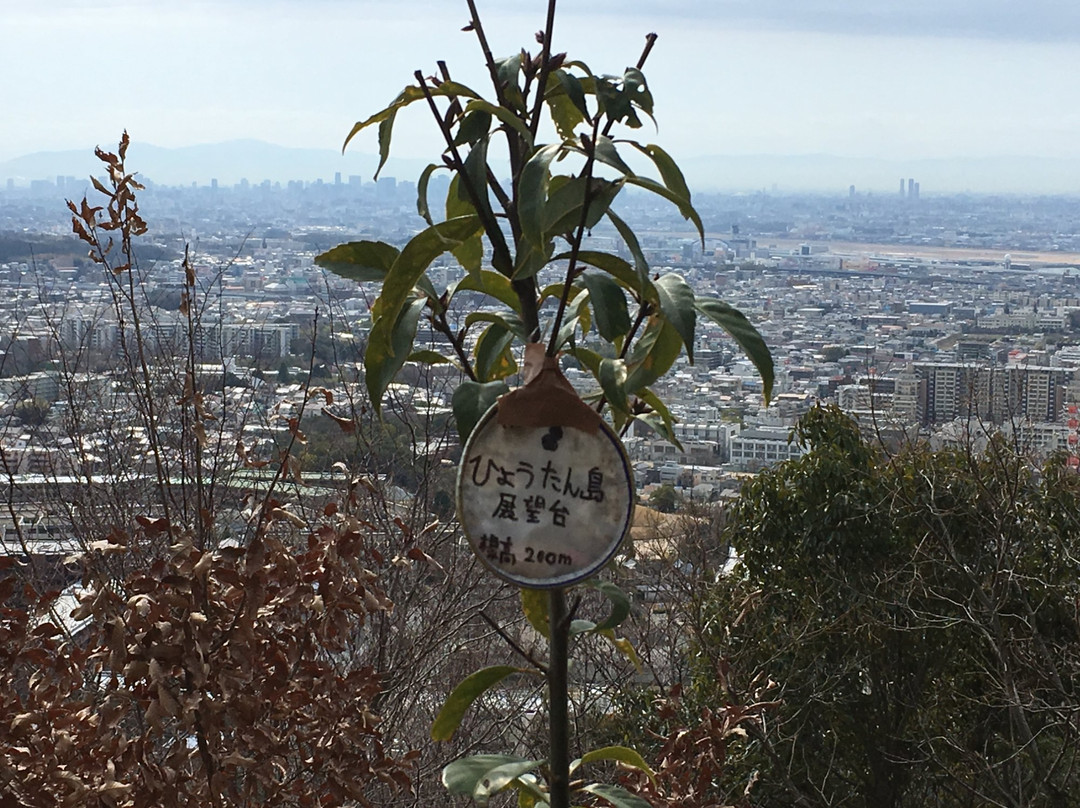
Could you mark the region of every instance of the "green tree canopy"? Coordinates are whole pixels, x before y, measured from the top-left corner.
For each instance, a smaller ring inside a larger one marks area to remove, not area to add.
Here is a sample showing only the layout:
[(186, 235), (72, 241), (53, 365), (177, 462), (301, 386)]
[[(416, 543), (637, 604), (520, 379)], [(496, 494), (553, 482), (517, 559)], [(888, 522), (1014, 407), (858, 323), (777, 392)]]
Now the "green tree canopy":
[(655, 509), (663, 513), (673, 513), (677, 506), (679, 501), (679, 496), (673, 485), (666, 483), (661, 485), (649, 495), (649, 505)]
[(994, 440), (982, 456), (962, 450), (932, 452), (915, 445), (890, 458), (862, 439), (854, 423), (835, 409), (815, 409), (798, 425), (795, 438), (809, 450), (803, 457), (761, 475), (745, 487), (726, 532), (742, 558), (739, 568), (710, 592), (711, 628), (697, 650), (700, 688), (712, 698), (720, 688), (736, 701), (760, 700), (762, 683), (772, 679), (778, 707), (734, 763), (736, 769), (760, 771), (755, 802), (762, 805), (863, 806), (983, 805), (1048, 806), (1080, 804), (1077, 712), (1080, 707), (1080, 630), (1076, 608), (1080, 591), (1080, 477), (1056, 463), (1038, 473), (1003, 440)]

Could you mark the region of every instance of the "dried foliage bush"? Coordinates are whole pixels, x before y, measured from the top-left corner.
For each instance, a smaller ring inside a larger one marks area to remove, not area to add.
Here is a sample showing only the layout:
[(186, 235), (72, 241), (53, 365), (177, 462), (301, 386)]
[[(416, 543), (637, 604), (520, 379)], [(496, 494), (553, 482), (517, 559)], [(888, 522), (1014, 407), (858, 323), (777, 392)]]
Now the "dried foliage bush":
[[(413, 753), (400, 742), (387, 751), (375, 705), (383, 691), (381, 672), (368, 662), (372, 621), (390, 613), (392, 605), (377, 575), (390, 561), (376, 548), (374, 525), (360, 516), (366, 505), (364, 485), (357, 478), (336, 498), (302, 496), (297, 454), (304, 408), (316, 394), (332, 405), (330, 392), (306, 388), (300, 410), (286, 417), (286, 441), (269, 452), (224, 443), (224, 413), (205, 395), (193, 346), (201, 310), (194, 272), (186, 260), (181, 314), (187, 319), (182, 351), (165, 357), (155, 347), (134, 245), (148, 227), (137, 211), (139, 184), (125, 166), (126, 133), (116, 154), (98, 150), (108, 181), (93, 180), (104, 206), (71, 203), (73, 226), (107, 279), (120, 336), (118, 371), (124, 392), (120, 417), (144, 438), (129, 467), (92, 466), (82, 447), (92, 409), (72, 406), (68, 414), (74, 462), (40, 480), (42, 501), (67, 523), (81, 569), (81, 594), (61, 591), (64, 569), (47, 566), (33, 551), (18, 511), (20, 477), (6, 456), (0, 458), (8, 487), (8, 509), (22, 553), (3, 557), (0, 590), (0, 803), (31, 806), (350, 805), (399, 800), (412, 789)], [(409, 530), (399, 519), (378, 536), (386, 546), (407, 546)], [(235, 471), (248, 475), (244, 500), (236, 494)], [(77, 379), (78, 359), (64, 379)]]
[[(5, 731), (0, 749), (1, 794), (16, 804), (42, 806), (99, 804), (121, 806), (221, 805), (335, 805), (363, 803), (384, 789), (409, 789), (409, 754), (395, 758), (384, 749), (377, 716), (369, 708), (381, 687), (373, 669), (353, 667), (341, 653), (370, 616), (392, 606), (358, 556), (359, 536), (346, 519), (333, 520), (307, 535), (306, 546), (292, 547), (291, 533), (270, 522), (248, 547), (201, 552), (180, 535), (167, 556), (121, 581), (100, 576), (100, 555), (89, 559), (73, 627), (63, 621), (56, 593), (22, 592), (23, 604), (0, 611), (0, 721)], [(169, 527), (156, 522), (137, 531), (129, 541), (142, 542)], [(18, 588), (17, 577), (9, 574), (0, 586), (6, 602)], [(102, 552), (125, 552), (124, 545), (114, 544)]]
[(648, 733), (657, 748), (650, 756), (654, 762), (654, 776), (650, 778), (635, 772), (626, 774), (625, 781), (655, 808), (741, 808), (750, 804), (748, 796), (754, 781), (752, 777), (743, 785), (726, 770), (729, 746), (747, 736), (747, 727), (761, 728), (763, 714), (772, 704), (761, 702), (746, 706), (727, 704), (701, 707), (695, 716), (683, 702), (681, 686), (676, 685), (666, 696), (655, 699), (651, 705), (653, 713), (648, 723), (656, 725)]

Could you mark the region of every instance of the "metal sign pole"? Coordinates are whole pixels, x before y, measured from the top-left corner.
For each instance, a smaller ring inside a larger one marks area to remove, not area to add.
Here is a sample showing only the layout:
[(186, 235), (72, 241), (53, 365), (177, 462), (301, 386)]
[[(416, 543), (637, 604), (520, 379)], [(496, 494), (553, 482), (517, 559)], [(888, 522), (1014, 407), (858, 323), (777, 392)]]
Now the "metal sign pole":
[(565, 588), (550, 589), (549, 605), (550, 656), (547, 677), (548, 681), (550, 712), (550, 736), (549, 763), (551, 771), (550, 784), (551, 808), (570, 808), (569, 787), (569, 759), (568, 672), (569, 619)]
[(557, 359), (543, 355), (543, 346), (533, 345), (533, 367), (525, 386), (500, 398), (474, 426), (463, 450), (456, 487), (457, 513), (471, 549), (494, 574), (521, 587), (549, 590), (547, 686), (549, 703), (549, 808), (570, 808), (570, 749), (568, 663), (571, 617), (567, 603), (567, 587), (593, 576), (615, 555), (632, 521), (634, 488), (631, 468), (619, 437), (577, 393), (560, 372)]

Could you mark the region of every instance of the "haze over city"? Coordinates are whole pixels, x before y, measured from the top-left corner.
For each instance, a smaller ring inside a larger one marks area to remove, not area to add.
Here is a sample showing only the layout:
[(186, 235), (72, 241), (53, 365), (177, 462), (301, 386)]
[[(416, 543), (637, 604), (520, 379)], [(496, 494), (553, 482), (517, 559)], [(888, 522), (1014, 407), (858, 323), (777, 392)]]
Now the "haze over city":
[[(1080, 85), (1073, 76), (1080, 61), (1080, 9), (1065, 4), (989, 2), (762, 2), (668, 3), (640, 0), (628, 3), (565, 4), (556, 31), (556, 49), (587, 60), (593, 71), (615, 73), (636, 60), (647, 31), (661, 35), (645, 71), (657, 101), (658, 133), (644, 136), (662, 143), (682, 162), (696, 188), (846, 188), (849, 183), (874, 192), (892, 192), (899, 176), (920, 175), (924, 190), (1070, 192), (1080, 172)], [(483, 87), (474, 39), (460, 31), (467, 14), (456, 2), (233, 1), (174, 4), (113, 0), (91, 7), (66, 0), (36, 5), (3, 0), (6, 39), (0, 63), (12, 80), (0, 92), (11, 125), (0, 130), (0, 179), (11, 161), (35, 152), (81, 150), (112, 142), (125, 127), (137, 143), (169, 148), (252, 139), (288, 147), (325, 150), (325, 177), (354, 168), (334, 155), (354, 121), (387, 104), (419, 67), (429, 73), (444, 58), (458, 80)], [(531, 35), (543, 25), (543, 3), (517, 1), (481, 4), (497, 55), (535, 46)], [(439, 153), (433, 130), (418, 112), (400, 129), (390, 170), (413, 179), (413, 161)], [(373, 135), (349, 146), (357, 161), (376, 150)], [(192, 164), (192, 180), (208, 181)]]

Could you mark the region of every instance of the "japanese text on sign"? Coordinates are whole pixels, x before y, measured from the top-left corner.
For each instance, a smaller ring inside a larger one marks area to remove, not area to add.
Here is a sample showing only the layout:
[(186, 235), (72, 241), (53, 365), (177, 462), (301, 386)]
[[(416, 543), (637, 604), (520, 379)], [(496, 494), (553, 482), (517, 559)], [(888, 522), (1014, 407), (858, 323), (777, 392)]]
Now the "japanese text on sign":
[[(498, 501), (491, 515), (492, 518), (538, 524), (545, 519), (557, 527), (565, 527), (569, 510), (563, 499), (604, 502), (603, 472), (594, 465), (583, 475), (586, 479), (584, 486), (575, 484), (573, 467), (557, 467), (549, 460), (538, 471), (530, 461), (517, 460), (512, 471), (489, 457), (478, 455), (469, 459), (466, 465), (471, 468), (471, 482), (479, 489), (490, 485), (503, 490), (498, 491)], [(550, 491), (560, 496), (550, 496), (544, 491)]]
[(591, 433), (573, 428), (500, 426), (494, 418), (484, 417), (466, 446), (458, 477), (458, 509), (471, 549), (497, 574), (516, 583), (531, 586), (556, 586), (586, 577), (608, 561), (629, 526), (633, 488), (628, 465), (617, 437), (610, 430)]

